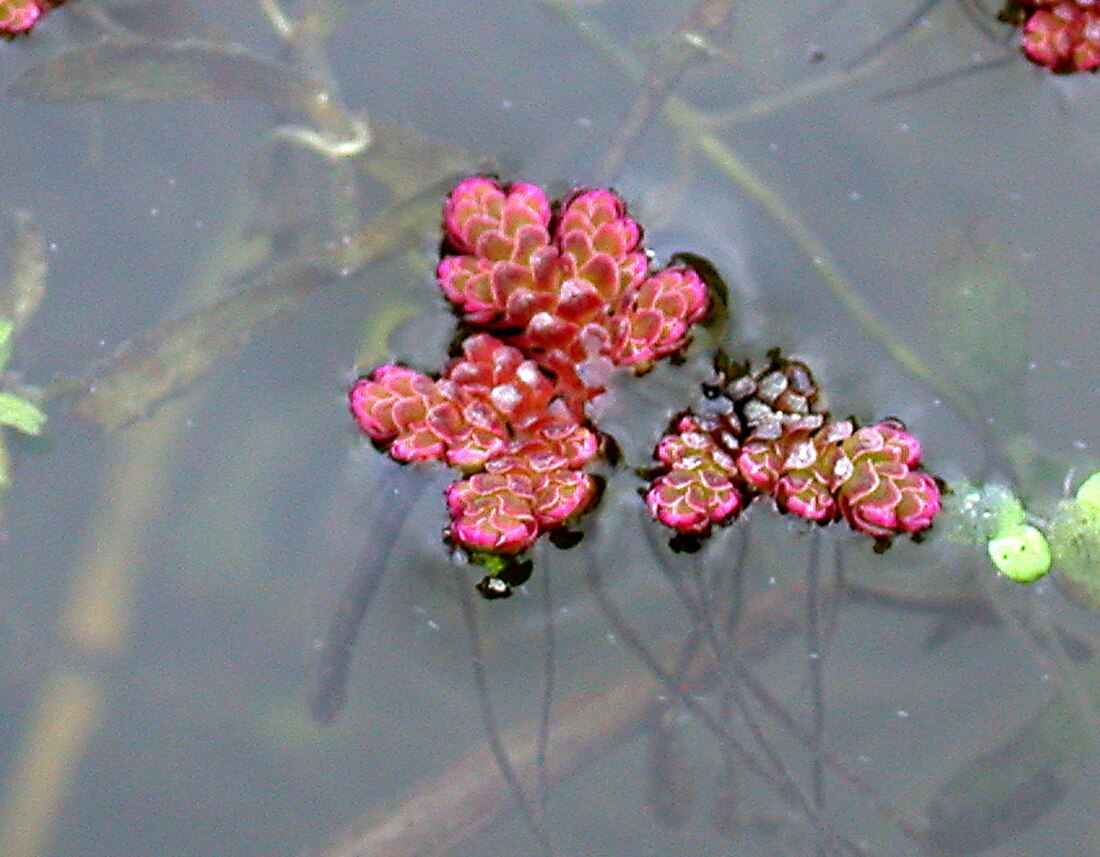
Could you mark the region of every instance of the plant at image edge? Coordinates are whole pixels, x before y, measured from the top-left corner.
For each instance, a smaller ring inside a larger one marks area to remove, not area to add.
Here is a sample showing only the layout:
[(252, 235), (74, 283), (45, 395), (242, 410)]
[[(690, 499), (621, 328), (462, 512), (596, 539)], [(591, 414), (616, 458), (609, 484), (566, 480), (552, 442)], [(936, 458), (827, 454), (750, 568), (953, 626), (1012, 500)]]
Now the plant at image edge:
[(1100, 65), (1100, 3), (1095, 0), (1010, 0), (998, 16), (1002, 20), (1021, 27), (1020, 47), (1029, 60), (1058, 74), (1064, 74), (1085, 71), (1095, 72)]
[(12, 39), (16, 36), (29, 33), (36, 24), (40, 17), (55, 7), (62, 5), (67, 0), (0, 0), (0, 38)]

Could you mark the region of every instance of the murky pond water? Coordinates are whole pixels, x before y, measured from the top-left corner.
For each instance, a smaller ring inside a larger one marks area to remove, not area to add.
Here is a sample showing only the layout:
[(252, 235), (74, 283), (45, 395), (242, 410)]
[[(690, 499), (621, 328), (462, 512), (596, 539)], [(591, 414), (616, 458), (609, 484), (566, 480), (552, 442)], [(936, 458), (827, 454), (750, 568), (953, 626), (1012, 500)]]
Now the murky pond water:
[[(551, 853), (719, 855), (1098, 854), (1094, 617), (1047, 581), (1028, 589), (994, 577), (980, 548), (950, 542), (941, 529), (882, 553), (842, 526), (814, 531), (760, 503), (695, 554), (673, 554), (640, 507), (638, 474), (672, 414), (689, 404), (718, 344), (740, 360), (779, 347), (813, 365), (834, 415), (899, 416), (923, 443), (927, 468), (949, 481), (1009, 479), (1041, 516), (1056, 505), (1064, 475), (1095, 470), (1100, 386), (1093, 201), (1100, 182), (1099, 80), (1091, 76), (1054, 78), (1019, 55), (992, 2), (889, 0), (803, 2), (396, 3), (308, 0), (286, 5), (299, 39), (283, 45), (271, 3), (69, 0), (26, 37), (0, 44), (0, 211), (22, 211), (25, 243), (40, 240), (48, 270), (44, 300), (18, 334), (3, 386), (37, 385), (49, 421), (39, 439), (4, 429), (11, 465), (0, 521), (0, 850), (13, 856), (144, 854), (235, 857)], [(476, 170), (540, 184), (559, 197), (575, 186), (613, 186), (627, 201), (660, 265), (678, 251), (706, 256), (730, 286), (728, 329), (699, 335), (683, 362), (615, 385), (600, 419), (624, 454), (577, 549), (537, 546), (532, 581), (508, 601), (482, 602), (472, 590), (480, 574), (453, 561), (443, 543), (445, 470), (394, 465), (356, 434), (345, 399), (354, 374), (393, 359), (429, 372), (441, 365), (455, 327), (434, 280), (441, 201), (459, 176)], [(329, 727), (313, 723), (307, 704), (318, 645), (348, 575), (384, 538), (398, 534), (353, 660), (346, 707)], [(487, 751), (483, 690), (529, 804), (525, 820)], [(363, 116), (375, 141), (358, 156), (316, 152), (316, 131), (353, 141)], [(816, 653), (807, 644), (807, 570), (814, 545), (820, 557)], [(0, 286), (10, 287), (16, 222), (6, 215)], [(979, 270), (961, 304), (950, 283), (967, 263)], [(468, 613), (475, 613), (485, 685), (476, 682)], [(548, 714), (549, 744), (539, 764), (540, 724)]]

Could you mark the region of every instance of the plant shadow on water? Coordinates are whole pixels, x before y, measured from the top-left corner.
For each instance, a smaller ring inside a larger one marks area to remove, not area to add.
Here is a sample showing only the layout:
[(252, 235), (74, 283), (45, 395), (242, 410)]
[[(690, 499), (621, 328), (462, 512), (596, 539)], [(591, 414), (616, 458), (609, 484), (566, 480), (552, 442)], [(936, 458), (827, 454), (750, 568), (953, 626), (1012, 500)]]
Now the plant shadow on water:
[[(487, 17), (477, 4), (297, 3), (176, 3), (68, 2), (0, 52), (5, 205), (27, 210), (50, 270), (50, 291), (33, 321), (17, 324), (2, 389), (49, 412), (46, 449), (9, 429), (0, 638), (6, 649), (0, 728), (5, 794), (0, 834), (4, 855), (155, 853), (169, 855), (653, 854), (1095, 854), (1096, 696), (1094, 593), (1061, 553), (1050, 581), (1026, 589), (992, 574), (983, 548), (954, 539), (977, 523), (941, 521), (921, 544), (901, 539), (882, 555), (857, 534), (773, 514), (765, 497), (691, 553), (675, 553), (638, 496), (657, 441), (709, 374), (715, 348), (759, 364), (773, 346), (813, 364), (833, 414), (903, 418), (948, 484), (1007, 482), (1045, 528), (1095, 463), (1092, 413), (1098, 392), (1091, 201), (1100, 170), (1093, 138), (1043, 72), (1017, 53), (995, 8), (978, 2), (646, 3), (518, 3)], [(441, 203), (461, 176), (483, 171), (552, 188), (614, 186), (644, 225), (658, 265), (680, 252), (704, 254), (729, 283), (728, 324), (698, 330), (681, 363), (617, 382), (598, 422), (622, 451), (575, 548), (533, 547), (534, 576), (509, 601), (483, 602), (472, 589), (481, 573), (447, 553), (444, 467), (396, 465), (355, 438), (343, 396), (352, 359), (362, 372), (395, 360), (425, 372), (439, 366), (454, 325), (433, 281)], [(352, 579), (370, 614), (344, 613), (343, 640), (324, 652), (312, 724), (303, 687), (339, 598), (333, 589)], [(41, 281), (33, 251), (6, 246), (5, 289)], [(90, 369), (100, 338), (129, 344)], [(84, 379), (30, 388), (55, 372)], [(1072, 557), (1093, 572), (1091, 541)], [(119, 284), (88, 301), (89, 282)]]

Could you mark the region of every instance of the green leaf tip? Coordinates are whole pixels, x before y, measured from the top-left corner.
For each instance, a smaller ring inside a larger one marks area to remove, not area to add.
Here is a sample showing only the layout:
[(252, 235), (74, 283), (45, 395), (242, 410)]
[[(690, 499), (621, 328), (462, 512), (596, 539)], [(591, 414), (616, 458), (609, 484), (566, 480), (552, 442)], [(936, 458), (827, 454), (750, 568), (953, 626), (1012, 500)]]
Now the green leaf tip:
[(0, 372), (2, 372), (6, 366), (12, 350), (12, 339), (15, 329), (15, 325), (12, 319), (5, 317), (0, 317)]
[(47, 418), (46, 414), (34, 404), (21, 397), (9, 392), (0, 392), (0, 424), (14, 428), (26, 434), (36, 436), (40, 434)]
[(1015, 527), (989, 541), (987, 547), (989, 556), (993, 564), (1002, 575), (1018, 583), (1033, 583), (1045, 575), (1050, 569), (1052, 561), (1050, 546), (1044, 534), (1033, 526), (1024, 524)]
[(1078, 504), (1085, 510), (1093, 513), (1100, 514), (1100, 471), (1096, 471), (1089, 476), (1078, 488), (1075, 496)]

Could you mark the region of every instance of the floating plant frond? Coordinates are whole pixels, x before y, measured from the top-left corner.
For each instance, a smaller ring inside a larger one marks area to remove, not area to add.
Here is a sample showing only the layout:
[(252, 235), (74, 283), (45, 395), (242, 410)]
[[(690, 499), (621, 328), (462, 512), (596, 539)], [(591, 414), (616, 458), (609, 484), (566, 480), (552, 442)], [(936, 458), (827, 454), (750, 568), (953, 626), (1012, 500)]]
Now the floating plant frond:
[(1091, 608), (1100, 607), (1100, 470), (1083, 480), (1073, 497), (1058, 502), (1050, 516), (1042, 520), (1030, 514), (1018, 496), (1006, 486), (995, 481), (978, 487), (962, 480), (954, 485), (945, 502), (944, 519), (946, 534), (954, 540), (985, 547), (990, 560), (999, 573), (1015, 582), (1030, 583), (1037, 581), (1054, 568), (1056, 582), (1069, 597)]
[(11, 39), (17, 36), (28, 34), (35, 26), (41, 17), (55, 7), (62, 5), (67, 0), (0, 0), (0, 38)]
[(444, 249), (436, 272), (439, 286), (467, 326), (482, 330), (464, 339), (461, 352), (436, 379), (396, 365), (381, 366), (354, 384), (350, 406), (363, 432), (398, 461), (443, 461), (468, 473), (448, 489), (449, 539), (485, 568), (496, 585), (480, 587), (488, 597), (509, 595), (512, 562), (543, 534), (559, 530), (591, 508), (599, 494), (599, 482), (583, 469), (600, 453), (600, 438), (585, 412), (585, 404), (603, 392), (612, 375), (626, 371), (640, 374), (687, 345), (690, 326), (704, 317), (711, 302), (703, 279), (689, 265), (676, 265), (654, 272), (641, 245), (642, 230), (618, 196), (607, 190), (576, 190), (556, 208), (539, 186), (523, 183), (506, 185), (490, 178), (472, 177), (461, 181), (444, 202)]
[(675, 419), (672, 432), (660, 440), (655, 455), (662, 467), (645, 496), (653, 517), (682, 534), (705, 535), (713, 524), (727, 522), (756, 497), (768, 494), (781, 510), (823, 525), (844, 518), (854, 530), (870, 535), (884, 545), (900, 533), (918, 534), (929, 527), (940, 509), (940, 491), (935, 479), (919, 470), (921, 447), (896, 419), (857, 429), (851, 420), (830, 422), (826, 411), (818, 406), (818, 388), (807, 365), (773, 354), (771, 365), (755, 373), (737, 368), (729, 374), (720, 369), (695, 408)]
[(1009, 0), (1004, 16), (1021, 18), (1020, 48), (1030, 61), (1057, 74), (1066, 74), (1085, 71), (1093, 72), (1100, 68), (1100, 10), (1093, 0)]

